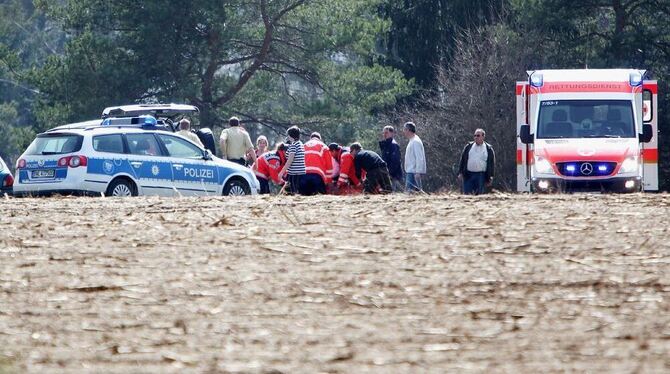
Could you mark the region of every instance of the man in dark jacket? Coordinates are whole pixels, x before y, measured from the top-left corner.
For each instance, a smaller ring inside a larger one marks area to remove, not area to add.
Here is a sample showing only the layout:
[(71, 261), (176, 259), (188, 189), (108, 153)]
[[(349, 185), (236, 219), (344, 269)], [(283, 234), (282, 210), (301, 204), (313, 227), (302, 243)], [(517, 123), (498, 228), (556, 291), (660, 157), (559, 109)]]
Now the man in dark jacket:
[(350, 153), (353, 155), (356, 174), (357, 178), (361, 178), (363, 169), (366, 173), (364, 183), (365, 193), (388, 193), (392, 191), (391, 183), (386, 162), (376, 153), (372, 151), (364, 151), (359, 143), (353, 143), (350, 147)]
[(400, 148), (394, 137), (394, 128), (391, 126), (385, 126), (382, 133), (383, 139), (379, 141), (382, 159), (386, 162), (392, 184), (393, 191), (395, 192), (402, 191), (403, 181), (403, 174), (401, 160), (401, 153)]
[(494, 175), (495, 155), (492, 146), (484, 141), (485, 133), (483, 129), (478, 128), (474, 134), (474, 141), (467, 144), (463, 150), (460, 161), (458, 179), (463, 181), (463, 193), (476, 195), (485, 193), (485, 186), (490, 186)]

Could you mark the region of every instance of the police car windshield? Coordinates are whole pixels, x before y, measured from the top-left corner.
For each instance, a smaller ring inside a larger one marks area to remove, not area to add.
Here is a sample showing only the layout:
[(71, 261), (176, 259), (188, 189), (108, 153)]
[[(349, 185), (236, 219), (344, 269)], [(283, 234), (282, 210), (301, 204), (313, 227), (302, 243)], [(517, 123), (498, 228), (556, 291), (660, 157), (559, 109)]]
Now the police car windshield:
[(636, 134), (631, 100), (551, 100), (541, 102), (537, 131), (537, 139), (570, 138), (634, 138)]
[(27, 155), (50, 155), (71, 153), (79, 151), (82, 145), (83, 137), (75, 134), (40, 134), (30, 145), (26, 152)]

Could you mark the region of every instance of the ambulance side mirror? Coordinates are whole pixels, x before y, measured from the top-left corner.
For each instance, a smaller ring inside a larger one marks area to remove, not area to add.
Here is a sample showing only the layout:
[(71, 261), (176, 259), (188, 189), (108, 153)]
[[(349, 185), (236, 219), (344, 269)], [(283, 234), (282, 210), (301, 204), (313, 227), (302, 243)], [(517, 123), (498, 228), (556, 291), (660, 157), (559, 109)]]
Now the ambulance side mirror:
[(203, 159), (206, 160), (212, 160), (212, 153), (209, 149), (205, 149), (203, 153)]
[(643, 143), (647, 143), (650, 142), (653, 136), (653, 129), (651, 125), (649, 124), (643, 124), (643, 133), (639, 135), (639, 141)]
[(530, 134), (530, 126), (526, 124), (521, 126), (519, 135), (522, 143), (527, 144), (532, 144), (534, 143), (534, 139), (533, 135)]

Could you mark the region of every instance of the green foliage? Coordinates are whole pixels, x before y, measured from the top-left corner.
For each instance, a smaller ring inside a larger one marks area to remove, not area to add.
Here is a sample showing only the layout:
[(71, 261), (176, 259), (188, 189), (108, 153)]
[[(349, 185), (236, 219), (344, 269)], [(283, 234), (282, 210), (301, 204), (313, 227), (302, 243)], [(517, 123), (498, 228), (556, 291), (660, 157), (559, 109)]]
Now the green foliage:
[(407, 77), (414, 78), (421, 87), (429, 89), (434, 88), (436, 83), (437, 66), (450, 62), (458, 35), (462, 32), (495, 22), (503, 11), (506, 0), (410, 0), (400, 1), (388, 0), (381, 6), (381, 12), (391, 20), (392, 24), (384, 45), (386, 63), (403, 71)]
[(47, 1), (40, 3), (45, 11), (60, 22), (70, 37), (63, 55), (50, 59), (43, 69), (36, 72), (32, 81), (46, 95), (37, 105), (37, 112), (53, 114), (54, 108), (59, 108), (60, 116), (72, 121), (96, 116), (104, 106), (143, 101), (188, 102), (201, 107), (201, 121), (208, 126), (222, 125), (227, 117), (235, 113), (247, 122), (261, 124), (278, 131), (292, 124), (304, 125), (307, 129), (327, 129), (344, 122), (351, 123), (378, 110), (395, 104), (397, 98), (412, 93), (412, 85), (397, 70), (379, 65), (374, 47), (379, 35), (388, 29), (389, 24), (375, 15), (379, 0), (341, 0), (319, 1), (291, 0), (228, 1), (222, 2), (207, 0), (166, 2), (159, 0), (109, 2), (100, 0), (71, 0), (59, 6)]
[(18, 112), (16, 103), (0, 104), (0, 134), (2, 134), (2, 140), (0, 143), (0, 157), (7, 162), (8, 165), (13, 165), (16, 159), (31, 142), (35, 134), (29, 127), (23, 127), (17, 125)]

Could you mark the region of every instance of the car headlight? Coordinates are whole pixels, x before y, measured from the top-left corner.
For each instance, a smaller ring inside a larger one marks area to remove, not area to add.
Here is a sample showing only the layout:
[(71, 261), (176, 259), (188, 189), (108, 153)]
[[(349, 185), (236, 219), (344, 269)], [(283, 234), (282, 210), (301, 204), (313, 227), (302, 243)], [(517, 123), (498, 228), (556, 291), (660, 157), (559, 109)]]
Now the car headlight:
[(536, 156), (535, 161), (535, 168), (538, 173), (543, 174), (554, 174), (554, 171), (552, 167), (550, 162), (542, 157)]
[(619, 173), (628, 173), (637, 172), (638, 170), (638, 161), (637, 157), (633, 156), (629, 157), (624, 160), (619, 171)]

